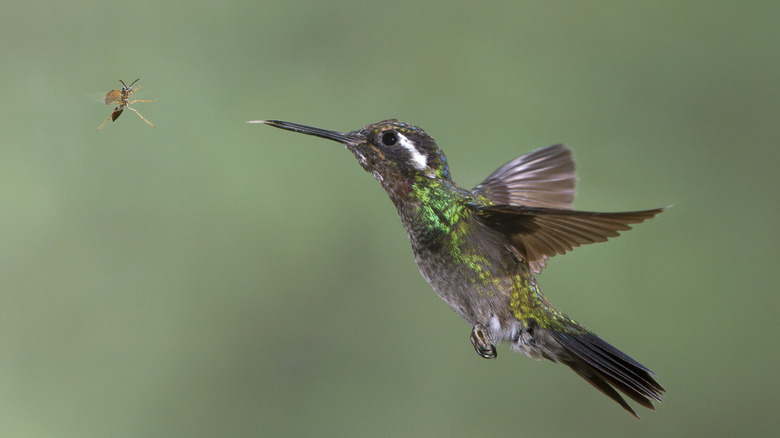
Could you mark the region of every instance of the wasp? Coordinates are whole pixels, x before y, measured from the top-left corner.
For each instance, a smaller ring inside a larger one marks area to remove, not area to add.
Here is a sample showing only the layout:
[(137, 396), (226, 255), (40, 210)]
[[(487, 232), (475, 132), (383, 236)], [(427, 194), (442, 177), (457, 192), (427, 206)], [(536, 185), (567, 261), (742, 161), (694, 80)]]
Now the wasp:
[(154, 100), (129, 100), (132, 95), (140, 86), (133, 89), (132, 86), (141, 78), (138, 78), (128, 86), (121, 79), (119, 80), (123, 86), (121, 90), (117, 89), (112, 90), (107, 93), (105, 99), (105, 103), (108, 105), (119, 104), (106, 119), (97, 129), (98, 132), (109, 119), (116, 120), (126, 108), (136, 113), (141, 119), (152, 127), (156, 127), (156, 126), (143, 117), (139, 112), (129, 105), (139, 102), (154, 102)]

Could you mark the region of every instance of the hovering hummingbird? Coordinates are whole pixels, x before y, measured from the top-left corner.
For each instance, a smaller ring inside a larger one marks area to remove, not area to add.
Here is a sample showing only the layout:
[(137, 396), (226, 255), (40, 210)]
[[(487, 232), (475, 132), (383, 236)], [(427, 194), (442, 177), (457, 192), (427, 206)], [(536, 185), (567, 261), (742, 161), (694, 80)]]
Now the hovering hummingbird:
[(555, 308), (542, 293), (534, 275), (544, 269), (548, 258), (584, 244), (604, 241), (660, 213), (663, 209), (613, 213), (588, 212), (572, 210), (575, 180), (574, 165), (570, 150), (560, 144), (536, 150), (505, 164), (472, 190), (466, 190), (452, 181), (446, 158), (433, 139), (421, 128), (392, 119), (368, 125), (359, 130), (343, 133), (275, 120), (249, 121), (340, 142), (355, 155), (361, 166), (379, 181), (395, 205), (410, 241), (419, 270), (438, 296), (473, 327), (469, 338), (479, 356), (489, 359), (497, 358), (496, 343), (507, 340), (512, 349), (533, 358), (563, 363), (634, 416), (638, 416), (616, 389), (644, 407), (654, 409), (653, 400), (660, 402), (664, 390), (651, 371)]

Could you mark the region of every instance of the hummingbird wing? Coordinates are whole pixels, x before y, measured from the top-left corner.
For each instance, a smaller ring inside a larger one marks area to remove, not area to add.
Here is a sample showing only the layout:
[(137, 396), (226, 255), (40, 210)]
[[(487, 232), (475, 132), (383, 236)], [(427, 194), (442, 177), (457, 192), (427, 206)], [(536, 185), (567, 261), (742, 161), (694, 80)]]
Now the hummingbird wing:
[(574, 371), (603, 393), (618, 403), (631, 414), (638, 418), (638, 416), (619, 394), (615, 389), (616, 388), (641, 405), (650, 409), (655, 409), (650, 400), (661, 402), (661, 395), (665, 390), (652, 376), (652, 372), (630, 357), (594, 334), (589, 332), (577, 334), (546, 330), (567, 352), (569, 357), (560, 359), (561, 362), (568, 366)]
[(486, 179), (472, 190), (472, 194), (478, 197), (485, 197), (494, 204), (567, 209), (571, 209), (574, 198), (574, 188), (576, 180), (574, 163), (572, 159), (571, 150), (559, 144), (535, 150), (506, 164), (494, 172)]
[(509, 243), (529, 264), (534, 273), (540, 273), (546, 258), (565, 253), (581, 245), (605, 241), (609, 238), (618, 236), (620, 231), (625, 231), (631, 228), (629, 224), (640, 223), (659, 214), (664, 208), (640, 211), (612, 213), (603, 213), (506, 205), (480, 205), (472, 204), (473, 208), (482, 222), (506, 235)]

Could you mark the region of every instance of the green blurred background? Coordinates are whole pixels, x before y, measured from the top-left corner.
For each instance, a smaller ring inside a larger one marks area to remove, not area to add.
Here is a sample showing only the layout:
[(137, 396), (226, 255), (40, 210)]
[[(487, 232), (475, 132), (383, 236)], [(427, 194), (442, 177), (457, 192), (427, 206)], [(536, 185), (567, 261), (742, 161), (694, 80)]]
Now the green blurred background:
[[(4, 2), (0, 28), (2, 96), (0, 127), (0, 437), (426, 436), (435, 437), (510, 436), (768, 436), (777, 432), (778, 361), (778, 188), (780, 89), (780, 3), (767, 1), (551, 2), (468, 2), (248, 1)], [(437, 298), (417, 271), (396, 212), (379, 185), (337, 144), (243, 122), (270, 117), (345, 131), (391, 117), (426, 128), (447, 154), (456, 181), (470, 188), (503, 163), (533, 149), (562, 141), (574, 150), (580, 180), (575, 208), (612, 211), (675, 205), (665, 213), (608, 244), (594, 245), (552, 260), (539, 281), (557, 306), (655, 371), (668, 391), (665, 402), (638, 422), (563, 366), (533, 361), (502, 347), (497, 362), (478, 358), (467, 339), (471, 328)], [(142, 86), (134, 98), (156, 100), (134, 106), (158, 127), (151, 128), (130, 112), (94, 132), (112, 109), (101, 101), (106, 92), (138, 77)]]

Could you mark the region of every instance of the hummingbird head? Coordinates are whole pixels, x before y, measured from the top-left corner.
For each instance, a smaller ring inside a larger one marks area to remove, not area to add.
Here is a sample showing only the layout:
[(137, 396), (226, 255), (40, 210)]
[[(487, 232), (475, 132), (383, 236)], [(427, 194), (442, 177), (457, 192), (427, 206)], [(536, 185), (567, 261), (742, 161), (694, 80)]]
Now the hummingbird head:
[(248, 123), (262, 123), (286, 130), (320, 137), (342, 143), (352, 152), (365, 170), (371, 173), (389, 190), (400, 182), (414, 183), (426, 179), (450, 179), (446, 158), (433, 139), (423, 130), (416, 126), (394, 120), (388, 120), (368, 125), (357, 131), (344, 133), (275, 120), (253, 121)]

